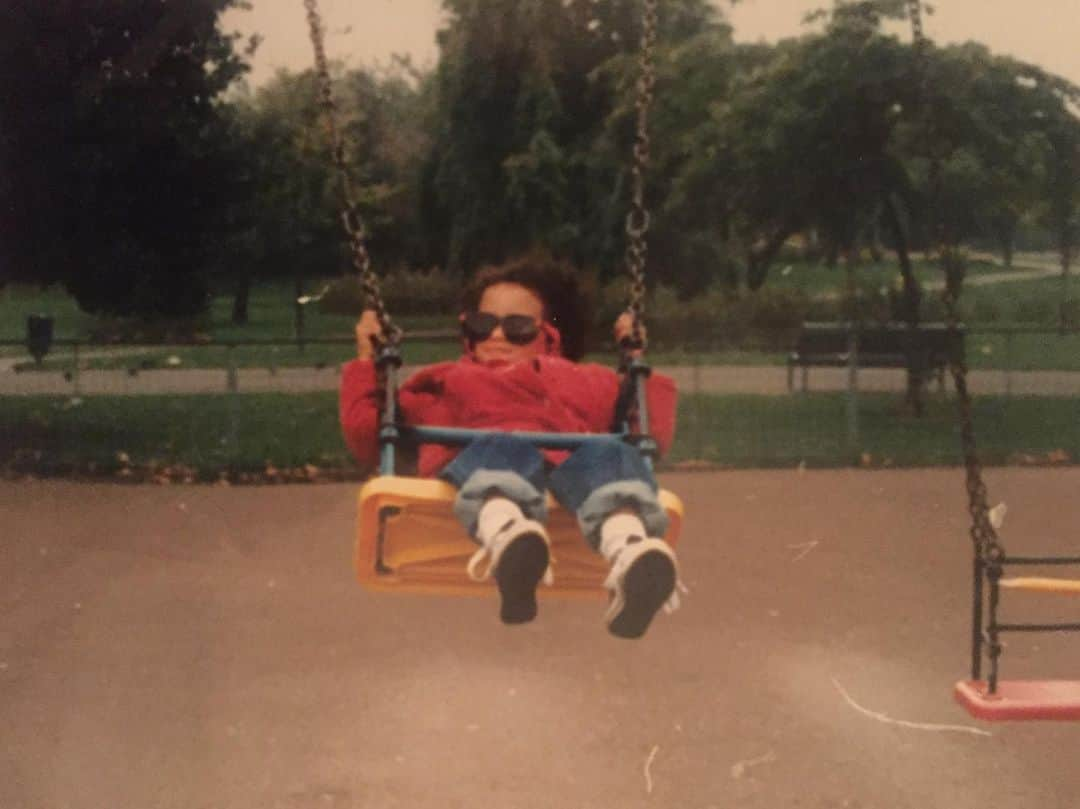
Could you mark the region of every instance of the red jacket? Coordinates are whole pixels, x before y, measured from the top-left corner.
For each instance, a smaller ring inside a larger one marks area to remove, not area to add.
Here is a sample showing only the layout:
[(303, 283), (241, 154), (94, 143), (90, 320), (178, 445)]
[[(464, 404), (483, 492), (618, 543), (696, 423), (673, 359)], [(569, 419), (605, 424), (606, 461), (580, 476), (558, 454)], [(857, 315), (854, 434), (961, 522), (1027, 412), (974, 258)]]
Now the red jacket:
[[(525, 431), (606, 433), (611, 429), (620, 378), (612, 369), (596, 364), (578, 364), (560, 357), (547, 355), (510, 365), (486, 365), (467, 357), (426, 367), (412, 375), (399, 389), (399, 405), (405, 424)], [(356, 359), (344, 365), (340, 397), (340, 420), (346, 442), (362, 466), (375, 466), (378, 456), (378, 395), (373, 361)], [(653, 372), (646, 384), (651, 433), (665, 453), (674, 434), (676, 392), (671, 378)], [(458, 448), (429, 444), (420, 446), (418, 469), (421, 476), (433, 476), (458, 452)], [(557, 464), (569, 454), (565, 451), (544, 450), (545, 457)]]

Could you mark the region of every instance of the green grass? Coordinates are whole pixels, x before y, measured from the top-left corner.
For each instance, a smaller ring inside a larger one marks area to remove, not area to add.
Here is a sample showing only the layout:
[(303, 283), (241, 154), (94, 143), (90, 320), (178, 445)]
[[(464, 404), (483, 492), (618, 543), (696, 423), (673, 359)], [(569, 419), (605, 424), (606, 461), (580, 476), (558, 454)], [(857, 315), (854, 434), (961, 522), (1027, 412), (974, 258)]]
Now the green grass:
[(26, 340), (27, 317), (33, 314), (48, 314), (54, 317), (54, 337), (58, 339), (84, 339), (95, 322), (94, 317), (80, 311), (73, 298), (57, 287), (43, 289), (21, 285), (11, 284), (0, 288), (0, 340)]
[[(301, 470), (306, 464), (317, 468), (319, 477), (354, 478), (359, 475), (343, 444), (337, 420), (335, 393), (180, 396), (92, 397), (77, 403), (62, 397), (0, 397), (0, 468), (10, 474), (59, 475), (127, 475), (141, 479), (164, 473), (175, 479), (216, 480), (223, 472), (236, 479), (262, 478), (268, 465), (280, 470)], [(848, 442), (844, 394), (817, 394), (809, 396), (684, 396), (680, 406), (679, 433), (666, 464), (695, 461), (733, 467), (838, 466), (868, 463), (873, 466), (926, 466), (959, 464), (960, 456), (954, 401), (930, 396), (928, 413), (922, 420), (899, 415), (899, 397), (892, 395), (863, 395), (859, 407), (860, 439), (853, 445)], [(1080, 460), (1080, 426), (1076, 399), (979, 397), (975, 405), (976, 428), (983, 461), (989, 465), (1052, 459), (1064, 451), (1073, 462)]]
[(279, 468), (294, 468), (309, 464), (332, 470), (353, 469), (337, 423), (336, 395), (332, 393), (284, 394), (181, 396), (93, 397), (77, 402), (63, 397), (0, 397), (0, 467), (41, 475), (92, 474), (114, 475), (126, 468), (149, 472), (179, 467), (181, 477), (189, 474), (200, 480), (216, 479), (221, 471), (259, 473), (269, 464)]
[[(842, 262), (831, 268), (823, 264), (793, 261), (789, 263), (778, 259), (770, 269), (767, 282), (768, 286), (779, 289), (799, 290), (811, 296), (816, 296), (831, 292), (842, 293), (846, 290), (848, 282), (848, 269)], [(888, 288), (898, 283), (899, 269), (896, 261), (867, 261), (854, 266), (854, 279), (859, 288)], [(922, 283), (941, 281), (942, 274), (937, 262), (914, 259), (913, 268), (917, 279)], [(969, 265), (968, 276), (993, 274), (1007, 271), (1004, 267), (987, 261), (973, 260)], [(1018, 262), (1015, 270), (1024, 269)]]
[[(678, 433), (670, 461), (695, 459), (733, 467), (832, 466), (869, 463), (874, 466), (932, 466), (961, 464), (959, 433), (955, 400), (928, 396), (927, 413), (920, 419), (901, 414), (899, 395), (861, 394), (857, 410), (858, 441), (849, 443), (846, 397), (843, 393), (804, 396), (690, 395), (682, 398)], [(980, 457), (988, 466), (1044, 459), (1063, 449), (1074, 462), (1080, 461), (1080, 424), (1077, 399), (1042, 397), (982, 397), (974, 401), (974, 418)]]
[(978, 369), (996, 369), (1058, 371), (1080, 371), (1080, 333), (1060, 335), (1054, 333), (1006, 335), (995, 333), (976, 331), (971, 332), (967, 340), (967, 356), (969, 368)]

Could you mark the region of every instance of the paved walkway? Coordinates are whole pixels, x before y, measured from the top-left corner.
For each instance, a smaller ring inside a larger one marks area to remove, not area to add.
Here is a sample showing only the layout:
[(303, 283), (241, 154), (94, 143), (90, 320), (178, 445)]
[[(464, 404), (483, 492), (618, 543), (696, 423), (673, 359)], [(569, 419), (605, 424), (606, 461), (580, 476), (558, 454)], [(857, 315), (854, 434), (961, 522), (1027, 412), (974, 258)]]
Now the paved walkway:
[[(82, 371), (77, 381), (59, 372), (21, 372), (0, 369), (0, 395), (122, 395), (182, 393), (193, 394), (219, 394), (229, 391), (229, 374), (223, 370), (146, 370), (132, 374), (126, 371)], [(721, 394), (754, 394), (777, 395), (788, 393), (787, 370), (782, 366), (657, 367), (657, 371), (673, 376), (681, 391)], [(976, 394), (1000, 394), (1062, 396), (1080, 396), (1080, 373), (1048, 371), (972, 371), (969, 380), (969, 389)], [(273, 373), (265, 369), (241, 369), (236, 376), (236, 390), (243, 393), (324, 391), (337, 389), (341, 379), (337, 367), (320, 368), (282, 368)], [(864, 391), (901, 391), (905, 385), (905, 372), (901, 369), (865, 369), (858, 372), (857, 388)], [(847, 389), (847, 370), (840, 368), (814, 368), (808, 374), (809, 391), (843, 390)], [(801, 388), (800, 373), (795, 374), (795, 386)]]

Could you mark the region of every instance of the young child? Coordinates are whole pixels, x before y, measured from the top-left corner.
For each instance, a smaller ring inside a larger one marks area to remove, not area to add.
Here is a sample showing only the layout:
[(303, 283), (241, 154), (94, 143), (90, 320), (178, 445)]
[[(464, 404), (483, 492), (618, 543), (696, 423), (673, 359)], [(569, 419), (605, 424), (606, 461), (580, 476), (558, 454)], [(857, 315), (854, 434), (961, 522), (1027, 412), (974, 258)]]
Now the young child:
[[(466, 352), (458, 361), (435, 364), (412, 375), (399, 389), (399, 406), (406, 424), (466, 427), (493, 431), (462, 449), (432, 444), (420, 446), (418, 465), (421, 476), (438, 476), (458, 488), (453, 512), (480, 546), (467, 568), (475, 580), (494, 576), (501, 596), (501, 619), (509, 624), (528, 622), (536, 616), (536, 588), (541, 581), (552, 583), (546, 527), (546, 489), (577, 518), (585, 540), (612, 565), (605, 583), (612, 597), (605, 619), (612, 634), (631, 639), (642, 635), (661, 606), (676, 607), (677, 563), (671, 547), (662, 539), (668, 519), (657, 499), (657, 483), (637, 449), (614, 437), (573, 450), (539, 450), (510, 431), (606, 433), (611, 429), (620, 379), (609, 367), (575, 362), (584, 354), (585, 310), (574, 274), (566, 267), (548, 258), (532, 256), (479, 271), (465, 292), (461, 320)], [(356, 327), (358, 358), (344, 366), (340, 398), (340, 417), (346, 442), (361, 464), (376, 463), (379, 401), (373, 355), (381, 331), (373, 311), (364, 311)], [(652, 433), (662, 452), (670, 445), (674, 429), (676, 392), (672, 379), (653, 372), (645, 385)], [(615, 340), (630, 336), (633, 324), (626, 312), (615, 322)]]

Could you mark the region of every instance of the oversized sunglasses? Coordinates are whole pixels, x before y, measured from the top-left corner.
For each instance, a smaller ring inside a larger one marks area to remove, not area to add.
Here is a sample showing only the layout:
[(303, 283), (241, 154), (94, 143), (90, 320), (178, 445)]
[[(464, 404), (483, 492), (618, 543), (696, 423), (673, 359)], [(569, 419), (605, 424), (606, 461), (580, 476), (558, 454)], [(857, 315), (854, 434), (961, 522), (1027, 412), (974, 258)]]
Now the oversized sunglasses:
[(541, 328), (537, 320), (527, 315), (513, 314), (502, 317), (486, 312), (472, 312), (465, 315), (462, 321), (463, 332), (469, 341), (478, 342), (488, 339), (500, 325), (506, 340), (515, 345), (526, 345), (532, 342), (540, 332)]

